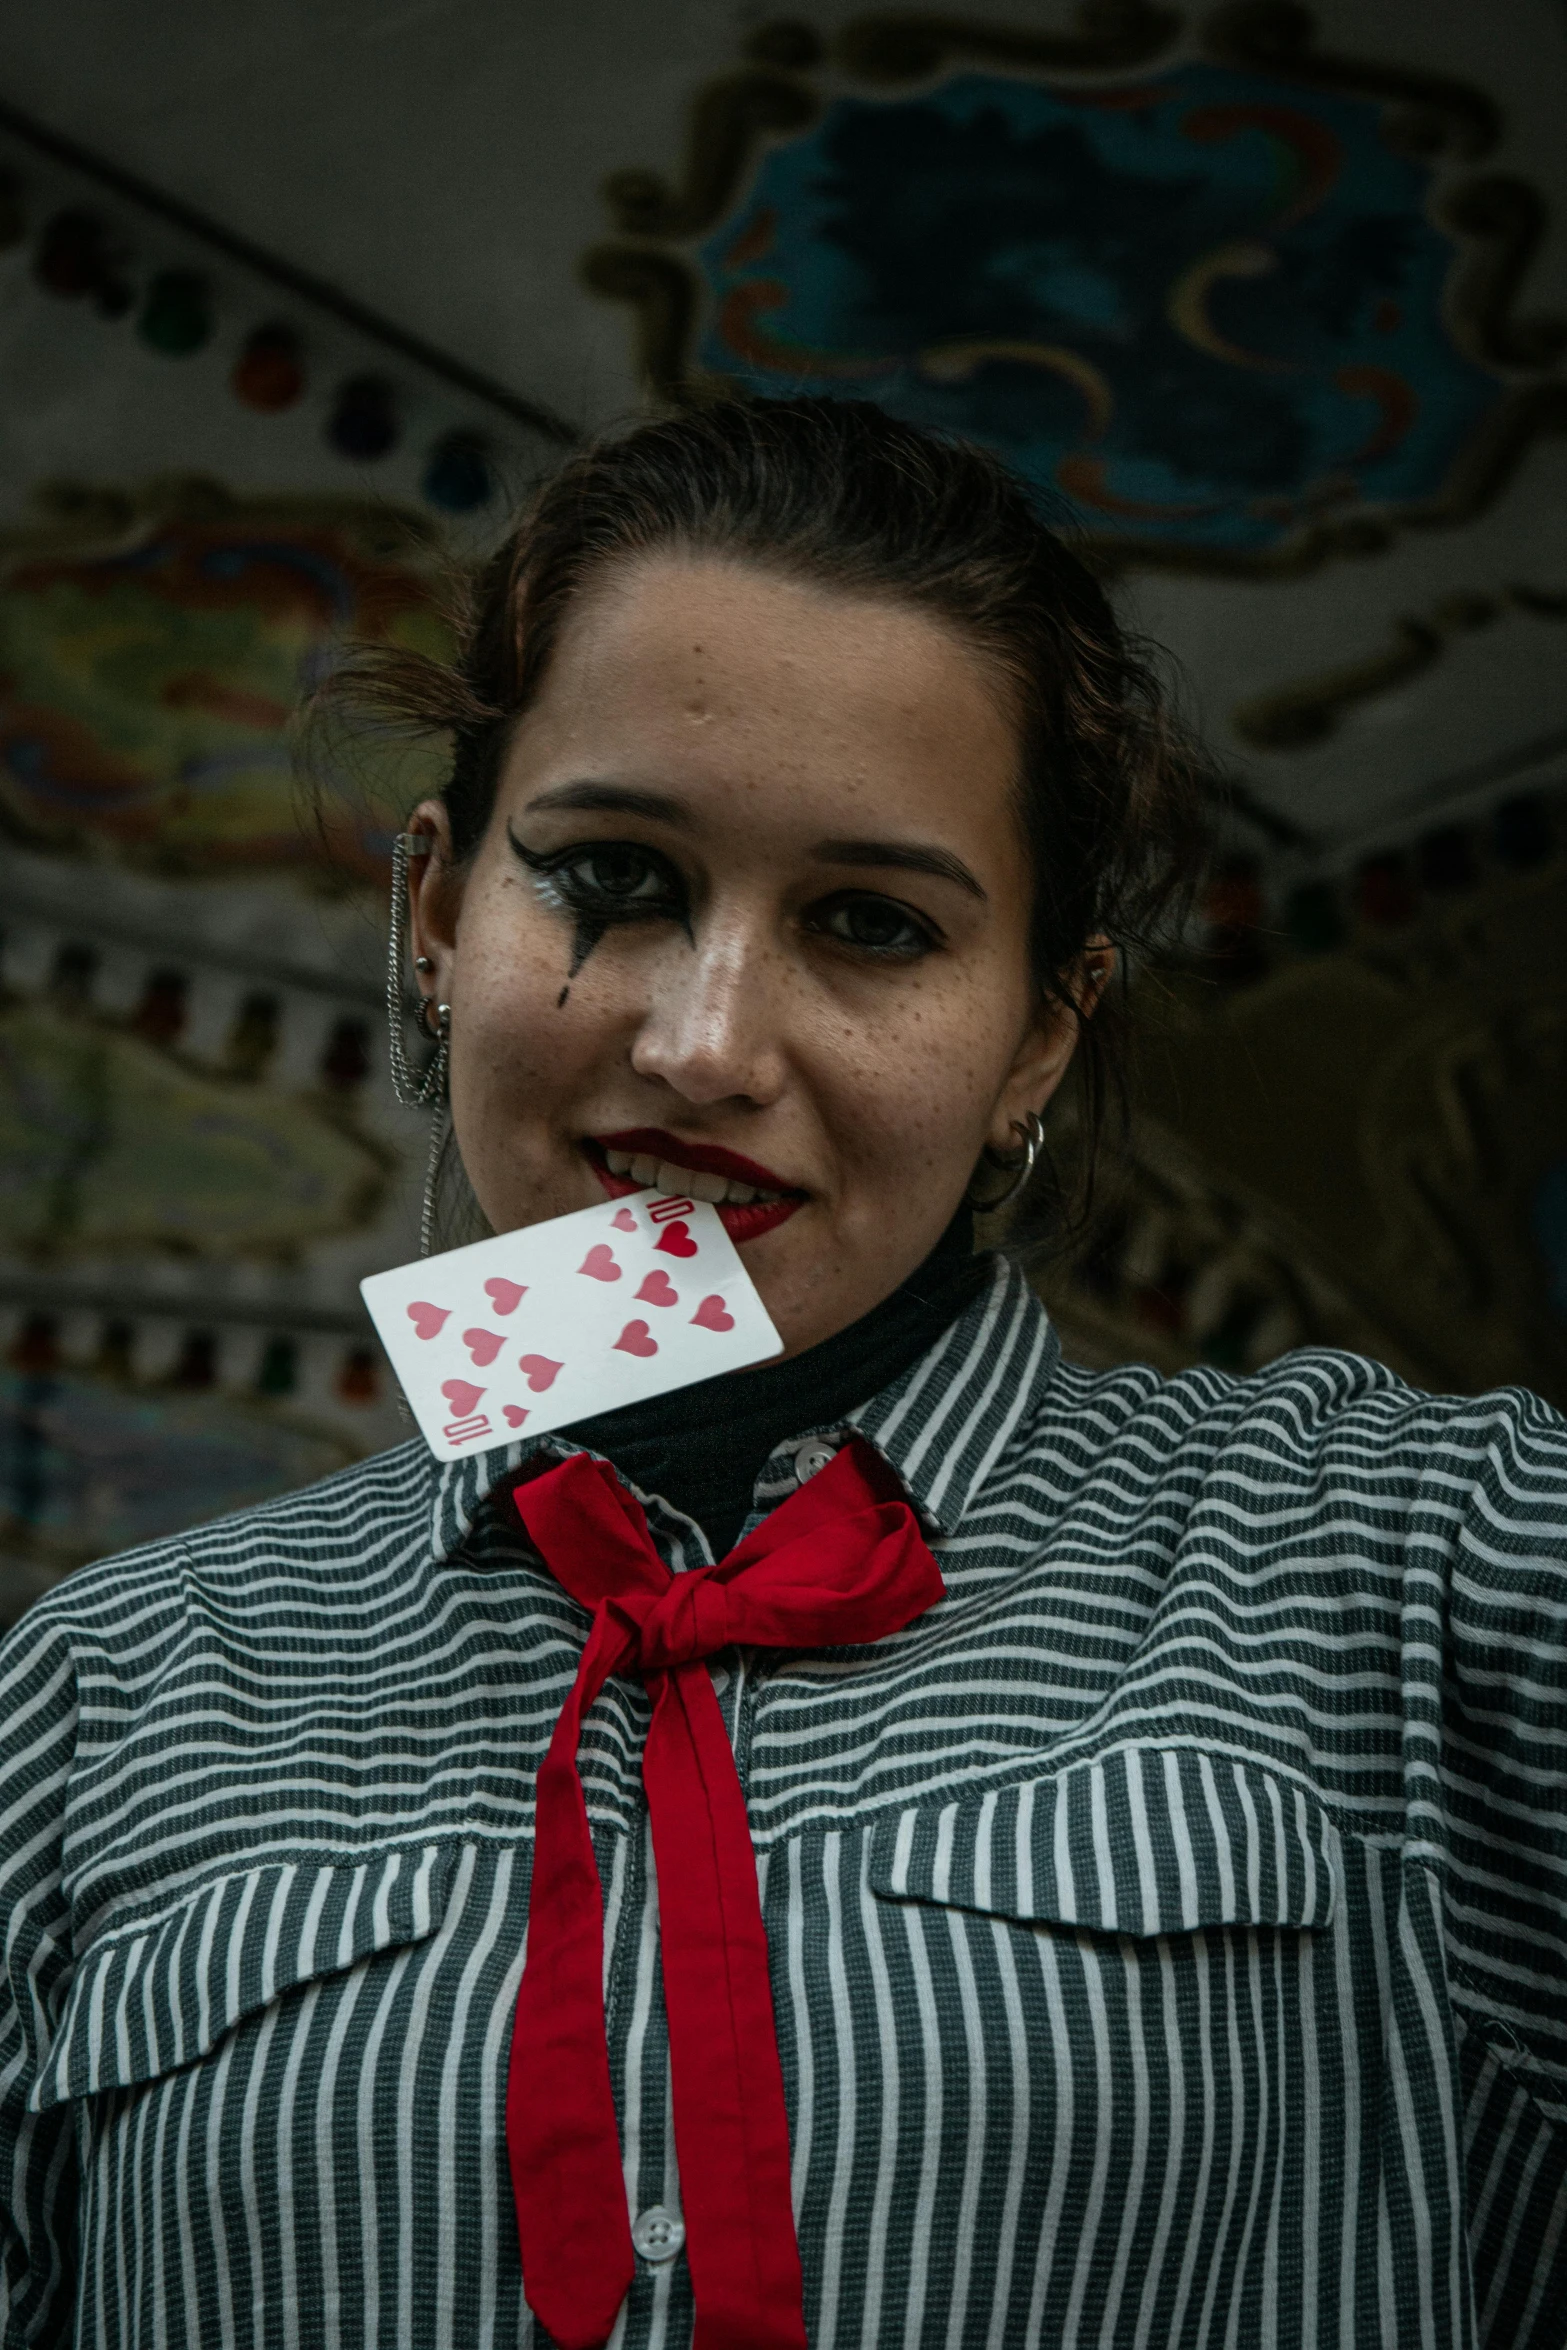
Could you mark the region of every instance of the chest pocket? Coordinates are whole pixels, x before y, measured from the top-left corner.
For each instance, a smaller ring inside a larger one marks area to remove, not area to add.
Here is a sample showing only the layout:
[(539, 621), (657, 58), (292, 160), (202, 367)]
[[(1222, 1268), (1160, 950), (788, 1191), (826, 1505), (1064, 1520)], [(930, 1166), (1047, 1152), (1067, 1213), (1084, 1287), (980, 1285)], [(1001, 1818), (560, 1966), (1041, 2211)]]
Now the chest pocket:
[(878, 1896), (1144, 1938), (1228, 1925), (1317, 1928), (1333, 1920), (1342, 1870), (1338, 1831), (1319, 1801), (1304, 1788), (1247, 1760), (1187, 1747), (1135, 1745), (1079, 1763), (1056, 1775), (935, 1806), (910, 1807), (879, 1822), (870, 1858), (870, 1883)]
[(28, 2103), (38, 2111), (107, 2089), (139, 2084), (205, 2056), (237, 2024), (304, 1982), (345, 1970), (371, 1955), (423, 1940), (441, 1923), (455, 1855), (447, 1848), (382, 1851), (355, 1861), (274, 1863), (220, 1876), (150, 1915), (93, 1941), (81, 1956), (59, 2026)]

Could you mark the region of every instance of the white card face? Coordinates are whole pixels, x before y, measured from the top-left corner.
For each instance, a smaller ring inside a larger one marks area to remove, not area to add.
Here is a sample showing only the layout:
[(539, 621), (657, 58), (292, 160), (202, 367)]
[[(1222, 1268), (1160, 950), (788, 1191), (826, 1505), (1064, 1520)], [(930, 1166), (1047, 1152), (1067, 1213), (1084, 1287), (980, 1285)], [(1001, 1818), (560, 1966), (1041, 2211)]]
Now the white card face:
[(363, 1297), (422, 1432), (437, 1458), (449, 1461), (779, 1355), (781, 1341), (713, 1205), (644, 1191), (372, 1276), (361, 1283)]

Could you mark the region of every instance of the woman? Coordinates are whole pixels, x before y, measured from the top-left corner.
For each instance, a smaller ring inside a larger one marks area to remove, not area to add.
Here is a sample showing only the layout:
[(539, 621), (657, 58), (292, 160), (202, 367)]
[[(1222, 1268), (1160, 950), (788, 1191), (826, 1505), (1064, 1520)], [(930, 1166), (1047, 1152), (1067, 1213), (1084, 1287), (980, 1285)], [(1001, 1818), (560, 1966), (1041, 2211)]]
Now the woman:
[[(1301, 1353), (1252, 1378), (1074, 1370), (1016, 1270), (971, 1248), (968, 1208), (1021, 1176), (1111, 964), (1178, 887), (1192, 770), (1098, 591), (996, 464), (857, 407), (802, 402), (692, 414), (590, 449), (547, 486), (484, 583), (459, 668), (382, 665), (380, 708), (453, 729), (451, 783), (413, 816), (407, 916), (467, 1180), (497, 1230), (655, 1183), (715, 1200), (786, 1343), (785, 1359), (442, 1470), (414, 1443), (299, 1495), (79, 1574), (22, 1622), (0, 1665), (7, 1976), (0, 2045), (8, 2343), (511, 2344), (544, 2339), (641, 2345), (1560, 2344), (1567, 2302), (1566, 1428), (1529, 1395), (1433, 1400), (1358, 1358)], [(661, 1665), (603, 1596), (616, 1540), (656, 1594), (721, 1593), (738, 1621), (787, 1556), (806, 1580), (836, 1543), (911, 1580), (838, 1638), (696, 1636)], [(671, 1756), (722, 1720), (710, 1816), (670, 1797)], [(570, 1877), (580, 1770), (598, 1883)], [(743, 1792), (744, 1862), (718, 1849)], [(698, 1879), (724, 1912), (692, 1925)]]

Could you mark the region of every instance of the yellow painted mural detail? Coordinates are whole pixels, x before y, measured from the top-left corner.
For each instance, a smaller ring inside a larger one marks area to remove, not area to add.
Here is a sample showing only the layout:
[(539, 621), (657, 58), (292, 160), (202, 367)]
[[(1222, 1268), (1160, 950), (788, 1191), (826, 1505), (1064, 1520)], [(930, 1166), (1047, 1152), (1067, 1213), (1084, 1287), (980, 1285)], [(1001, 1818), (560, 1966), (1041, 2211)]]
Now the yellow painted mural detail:
[(206, 1258), (291, 1257), (314, 1241), (361, 1224), (378, 1206), (389, 1169), (377, 1149), (305, 1096), (209, 1076), (109, 1024), (52, 1010), (35, 1001), (0, 1012), (0, 1209), (14, 1248), (52, 1256), (151, 1250)]
[(387, 834), (400, 811), (367, 801), (357, 776), (328, 804), (325, 841), (301, 816), (289, 736), (294, 713), (348, 638), (400, 642), (440, 659), (451, 643), (433, 597), (431, 545), (387, 515), (344, 514), (327, 503), (224, 501), (217, 513), (153, 514), (110, 551), (14, 557), (0, 586), (0, 809), (23, 836), (49, 848), (95, 848), (182, 873), (301, 866), (326, 858), (366, 878), (384, 868)]

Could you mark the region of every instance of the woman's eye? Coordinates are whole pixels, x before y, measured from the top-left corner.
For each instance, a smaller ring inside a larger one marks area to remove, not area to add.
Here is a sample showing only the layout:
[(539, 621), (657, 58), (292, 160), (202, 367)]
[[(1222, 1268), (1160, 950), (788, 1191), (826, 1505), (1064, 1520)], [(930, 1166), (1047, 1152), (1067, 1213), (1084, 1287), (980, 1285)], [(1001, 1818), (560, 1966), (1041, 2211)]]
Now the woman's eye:
[(664, 901), (671, 896), (670, 876), (662, 861), (629, 844), (609, 843), (583, 848), (554, 866), (558, 878), (600, 898), (623, 903)]
[(683, 920), (686, 903), (685, 887), (677, 870), (657, 852), (633, 842), (587, 841), (549, 852), (532, 851), (512, 833), (512, 846), (546, 895), (576, 911), (607, 919), (670, 915)]
[(913, 961), (931, 952), (936, 942), (929, 928), (899, 902), (871, 894), (853, 893), (834, 898), (815, 910), (810, 926), (842, 944), (880, 958)]

